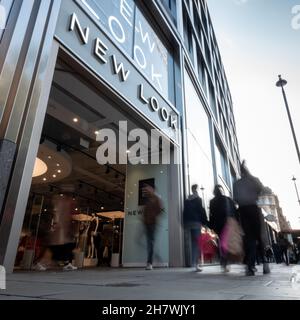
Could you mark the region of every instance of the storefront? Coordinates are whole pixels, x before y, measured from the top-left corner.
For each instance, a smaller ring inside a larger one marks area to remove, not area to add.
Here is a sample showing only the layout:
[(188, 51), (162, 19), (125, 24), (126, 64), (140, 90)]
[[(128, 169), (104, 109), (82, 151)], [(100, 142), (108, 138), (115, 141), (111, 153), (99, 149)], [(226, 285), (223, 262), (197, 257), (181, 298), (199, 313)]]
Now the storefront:
[[(174, 56), (170, 45), (163, 36), (158, 35), (143, 13), (146, 9), (132, 1), (119, 1), (105, 2), (100, 11), (93, 1), (54, 1), (27, 4), (11, 2), (8, 26), (13, 26), (8, 34), (4, 33), (0, 46), (5, 56), (0, 81), (3, 92), (7, 91), (7, 96), (2, 96), (2, 105), (6, 107), (1, 111), (2, 155), (7, 173), (4, 194), (1, 201), (2, 211), (0, 228), (1, 262), (11, 272), (13, 267), (30, 268), (44, 249), (43, 234), (47, 233), (47, 246), (58, 244), (57, 239), (49, 242), (48, 235), (57, 233), (55, 226), (60, 219), (69, 224), (75, 238), (75, 264), (80, 267), (106, 264), (103, 258), (113, 258), (113, 266), (144, 266), (146, 261), (146, 243), (141, 221), (143, 206), (141, 199), (141, 189), (144, 182), (149, 180), (157, 186), (157, 192), (163, 200), (164, 208), (157, 230), (157, 248), (153, 266), (183, 266), (183, 245), (180, 218), (182, 195), (181, 166), (177, 164), (181, 158), (180, 115), (172, 103), (175, 99)], [(153, 152), (151, 134), (154, 130), (159, 133), (161, 139)], [(164, 140), (169, 149), (168, 159), (164, 158)], [(109, 253), (103, 254), (105, 246), (109, 247)], [(146, 133), (146, 138), (142, 140), (141, 133)], [(17, 34), (21, 45), (17, 52), (18, 43)], [(116, 138), (110, 140), (109, 132)], [(10, 70), (3, 69), (16, 65)], [(19, 66), (24, 66), (20, 73)]]
[[(239, 154), (231, 95), (218, 48), (206, 1), (165, 0), (51, 0), (47, 1), (29, 0), (2, 0), (0, 8), (6, 15), (4, 30), (0, 25), (0, 261), (10, 273), (14, 267), (30, 267), (43, 248), (42, 229), (56, 230), (53, 212), (68, 212), (70, 215), (54, 215), (66, 218), (71, 216), (75, 247), (76, 264), (80, 266), (101, 265), (105, 247), (109, 247), (109, 259), (113, 264), (128, 267), (145, 266), (146, 256), (145, 234), (141, 222), (143, 216), (142, 185), (155, 184), (163, 202), (163, 211), (157, 230), (155, 266), (183, 266), (191, 264), (190, 242), (182, 227), (183, 200), (189, 195), (192, 184), (197, 183), (207, 214), (214, 184), (221, 184), (228, 195), (232, 195), (232, 186), (239, 174)], [(55, 245), (53, 238), (48, 244)]]

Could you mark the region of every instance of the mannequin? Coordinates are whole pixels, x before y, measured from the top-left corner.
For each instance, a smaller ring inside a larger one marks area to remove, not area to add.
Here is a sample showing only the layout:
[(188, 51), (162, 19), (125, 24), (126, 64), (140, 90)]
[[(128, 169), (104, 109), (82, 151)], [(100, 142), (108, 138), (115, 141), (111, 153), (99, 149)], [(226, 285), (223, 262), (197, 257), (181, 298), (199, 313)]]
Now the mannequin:
[(88, 239), (89, 243), (88, 252), (88, 258), (97, 258), (97, 252), (95, 249), (94, 237), (96, 237), (99, 225), (99, 218), (94, 214), (92, 214), (92, 218), (90, 221), (90, 223), (88, 233)]

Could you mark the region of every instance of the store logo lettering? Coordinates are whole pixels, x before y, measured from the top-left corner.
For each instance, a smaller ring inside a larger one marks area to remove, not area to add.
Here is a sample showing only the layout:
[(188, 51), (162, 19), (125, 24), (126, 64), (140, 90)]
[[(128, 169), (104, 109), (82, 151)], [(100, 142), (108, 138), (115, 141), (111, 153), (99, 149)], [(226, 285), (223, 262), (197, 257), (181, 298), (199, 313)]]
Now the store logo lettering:
[[(157, 98), (153, 96), (149, 97), (145, 97), (143, 84), (138, 84), (138, 96), (143, 104), (147, 104), (153, 112), (158, 112), (161, 120), (168, 123), (168, 124), (172, 129), (177, 130), (177, 117), (170, 114), (168, 110), (164, 107), (160, 107), (159, 102)], [(77, 30), (83, 45), (87, 45), (89, 43), (90, 27), (83, 28), (80, 23), (79, 19), (74, 12), (71, 16), (71, 20), (70, 24), (69, 31)], [(95, 40), (93, 51), (94, 54), (99, 60), (102, 64), (108, 64), (108, 57), (107, 57), (109, 49), (107, 45), (98, 37)], [(125, 82), (128, 80), (130, 74), (130, 70), (125, 70), (124, 63), (118, 63), (116, 56), (113, 53), (110, 58), (113, 69), (113, 73), (120, 76), (120, 81)], [(147, 35), (144, 37), (146, 42)], [(157, 77), (160, 75), (155, 75), (153, 76)]]
[[(119, 19), (115, 16), (109, 16), (108, 21), (108, 25), (111, 33), (117, 42), (123, 45), (126, 41), (126, 34), (122, 25)], [(140, 34), (141, 39), (143, 44), (147, 43), (148, 48), (151, 54), (155, 50), (156, 43), (150, 39), (149, 33), (144, 31), (141, 21), (138, 21), (138, 26), (135, 27), (135, 32)], [(133, 28), (131, 21), (134, 9), (128, 4), (126, 0), (120, 0), (119, 7), (120, 14), (131, 28)], [(135, 44), (134, 47), (134, 59), (138, 64), (140, 68), (144, 70), (148, 67), (148, 63), (143, 50), (139, 45)], [(157, 84), (161, 91), (162, 89), (163, 91), (161, 83), (162, 74), (156, 72), (155, 68), (152, 63), (150, 67), (151, 73), (151, 78), (153, 82)], [(100, 18), (97, 14), (85, 0), (80, 0), (93, 15), (96, 19), (100, 21)]]

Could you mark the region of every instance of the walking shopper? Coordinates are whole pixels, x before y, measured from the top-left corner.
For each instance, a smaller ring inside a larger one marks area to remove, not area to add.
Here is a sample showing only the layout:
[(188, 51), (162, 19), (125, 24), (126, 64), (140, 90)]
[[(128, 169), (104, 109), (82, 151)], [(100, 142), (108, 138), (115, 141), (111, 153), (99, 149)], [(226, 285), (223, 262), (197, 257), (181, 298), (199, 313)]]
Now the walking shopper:
[(285, 238), (284, 237), (282, 233), (280, 233), (279, 236), (279, 241), (278, 239), (280, 250), (281, 256), (281, 260), (284, 261), (287, 266), (289, 265), (289, 256), (288, 252), (290, 245), (289, 241)]
[(146, 270), (152, 270), (154, 248), (155, 236), (157, 221), (158, 216), (162, 213), (163, 207), (162, 202), (159, 196), (155, 192), (155, 186), (151, 186), (147, 184), (144, 187), (146, 202), (144, 209), (143, 221), (144, 223), (147, 241), (147, 263)]
[(209, 227), (218, 235), (219, 239), (219, 245), (220, 263), (222, 268), (224, 272), (229, 272), (227, 257), (227, 253), (222, 250), (220, 243), (221, 235), (227, 221), (227, 218), (230, 217), (237, 219), (237, 215), (236, 210), (234, 203), (232, 199), (224, 195), (224, 191), (222, 185), (216, 185), (213, 192), (214, 198), (210, 202)]
[(185, 202), (183, 215), (183, 219), (184, 225), (192, 247), (192, 264), (196, 271), (202, 271), (201, 267), (198, 264), (199, 257), (201, 256), (200, 249), (199, 244), (198, 246), (199, 237), (201, 233), (201, 226), (207, 226), (208, 222), (205, 210), (202, 204), (202, 199), (199, 197), (197, 189), (198, 189), (198, 185), (196, 184), (192, 186), (192, 193)]
[[(264, 252), (265, 250), (264, 236), (265, 229), (263, 225), (263, 221), (261, 209), (257, 205), (257, 201), (260, 194), (263, 190), (263, 186), (259, 179), (251, 175), (245, 164), (244, 160), (241, 166), (241, 179), (240, 179), (234, 183), (233, 190), (234, 200), (239, 204), (239, 214), (243, 230), (245, 235), (244, 237), (244, 241), (246, 257), (246, 262), (247, 266), (246, 271), (247, 276), (255, 276), (255, 264), (256, 254), (260, 254), (263, 260), (263, 273), (265, 274), (270, 273), (269, 265), (266, 261)], [(256, 241), (258, 242), (259, 252), (256, 253)]]

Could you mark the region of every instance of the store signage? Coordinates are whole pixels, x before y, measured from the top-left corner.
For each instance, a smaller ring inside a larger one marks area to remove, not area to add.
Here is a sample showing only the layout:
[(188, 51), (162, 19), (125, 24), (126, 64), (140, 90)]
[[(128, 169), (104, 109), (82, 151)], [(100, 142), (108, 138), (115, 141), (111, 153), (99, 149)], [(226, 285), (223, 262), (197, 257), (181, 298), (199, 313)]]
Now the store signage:
[(117, 45), (123, 49), (135, 61), (137, 66), (143, 71), (152, 82), (156, 88), (166, 96), (168, 96), (168, 58), (169, 54), (167, 49), (160, 40), (156, 33), (142, 14), (138, 7), (135, 4), (134, 0), (116, 0), (104, 1), (97, 3), (93, 0), (77, 0), (78, 3), (82, 5), (90, 16), (105, 28)]
[(131, 61), (114, 45), (105, 33), (100, 30), (99, 26), (87, 16), (83, 10), (71, 0), (63, 1), (56, 31), (56, 38), (91, 69), (111, 86), (121, 95), (129, 101), (133, 107), (143, 114), (147, 119), (152, 121), (160, 129), (171, 138), (176, 141), (178, 137), (178, 114), (155, 89), (139, 71), (137, 66), (133, 65)]

